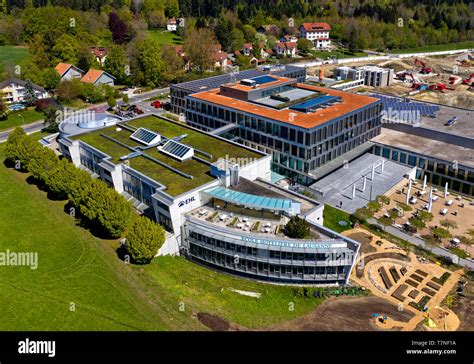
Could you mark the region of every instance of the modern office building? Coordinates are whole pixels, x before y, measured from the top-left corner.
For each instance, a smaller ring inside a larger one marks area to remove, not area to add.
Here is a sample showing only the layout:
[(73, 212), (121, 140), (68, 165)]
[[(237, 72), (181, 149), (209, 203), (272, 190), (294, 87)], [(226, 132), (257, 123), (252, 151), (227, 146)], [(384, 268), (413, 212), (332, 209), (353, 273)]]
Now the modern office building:
[(423, 179), (426, 174), (428, 183), (440, 186), (444, 188), (447, 182), (450, 190), (469, 196), (474, 196), (474, 119), (472, 110), (463, 109), (414, 101), (406, 99), (377, 94), (370, 94), (379, 98), (384, 102), (383, 123), (382, 133), (371, 140), (375, 144), (371, 152), (404, 165), (417, 168), (416, 178)]
[(313, 183), (318, 169), (333, 160), (343, 160), (346, 154), (370, 149), (368, 141), (380, 133), (382, 104), (380, 100), (376, 98), (298, 83), (296, 79), (272, 75), (263, 75), (233, 83), (223, 84), (216, 88), (191, 94), (186, 97), (186, 122), (194, 127), (214, 133), (224, 135), (233, 140), (272, 155), (272, 170), (306, 186)]
[(394, 74), (394, 70), (389, 68), (385, 68), (369, 65), (368, 66), (354, 67), (343, 66), (335, 68), (334, 73), (334, 79), (338, 81), (345, 81), (330, 86), (337, 89), (346, 90), (362, 86), (382, 87), (392, 85)]
[[(159, 254), (180, 254), (193, 261), (235, 274), (255, 279), (280, 283), (331, 284), (347, 284), (359, 247), (358, 243), (323, 227), (323, 206), (310, 198), (285, 189), (272, 183), (271, 156), (182, 124), (156, 116), (146, 116), (122, 122), (111, 119), (78, 123), (73, 126), (61, 126), (60, 148), (65, 157), (77, 166), (100, 178), (130, 201), (136, 209), (164, 226), (167, 231), (165, 245), (160, 249)], [(310, 224), (310, 235), (305, 239), (291, 239), (286, 234), (285, 225), (293, 215), (298, 215)]]
[(177, 114), (184, 114), (186, 110), (186, 96), (198, 92), (215, 89), (220, 87), (220, 85), (240, 81), (244, 79), (266, 75), (274, 75), (298, 79), (298, 82), (304, 82), (306, 77), (306, 68), (289, 65), (265, 65), (257, 68), (233, 73), (232, 72), (220, 75), (183, 83), (170, 86), (170, 92), (172, 111)]

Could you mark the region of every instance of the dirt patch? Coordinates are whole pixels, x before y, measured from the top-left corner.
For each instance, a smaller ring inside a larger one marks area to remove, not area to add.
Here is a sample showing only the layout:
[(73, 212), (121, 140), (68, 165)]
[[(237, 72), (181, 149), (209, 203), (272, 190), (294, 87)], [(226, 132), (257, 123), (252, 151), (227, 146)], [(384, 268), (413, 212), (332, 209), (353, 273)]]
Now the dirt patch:
[(370, 245), (370, 244), (372, 240), (372, 235), (361, 232), (351, 234), (347, 236), (354, 240), (355, 240), (361, 244), (360, 249), (360, 253), (371, 253), (376, 251), (376, 248)]
[(360, 278), (363, 276), (363, 272), (366, 265), (371, 261), (377, 259), (395, 259), (400, 260), (406, 262), (410, 262), (411, 258), (403, 254), (394, 252), (385, 252), (387, 253), (382, 253), (374, 254), (364, 257), (364, 263), (363, 265), (357, 264), (356, 269), (356, 276)]
[[(407, 322), (415, 315), (409, 311), (399, 311), (397, 306), (382, 298), (374, 296), (369, 297), (335, 298), (329, 299), (308, 314), (293, 320), (268, 328), (266, 330), (277, 331), (281, 330), (294, 331), (386, 331), (375, 325), (373, 314), (377, 314), (386, 315), (395, 321)], [(400, 329), (391, 329), (397, 331)]]
[[(457, 331), (474, 331), (474, 280), (469, 280), (465, 288), (464, 293), (466, 297), (462, 297), (457, 294), (457, 303), (452, 310), (460, 319), (460, 325)], [(455, 294), (454, 291), (450, 294)]]
[(230, 323), (227, 321), (223, 319), (218, 316), (207, 313), (201, 312), (197, 314), (197, 316), (198, 320), (204, 325), (214, 331), (229, 331), (231, 327)]

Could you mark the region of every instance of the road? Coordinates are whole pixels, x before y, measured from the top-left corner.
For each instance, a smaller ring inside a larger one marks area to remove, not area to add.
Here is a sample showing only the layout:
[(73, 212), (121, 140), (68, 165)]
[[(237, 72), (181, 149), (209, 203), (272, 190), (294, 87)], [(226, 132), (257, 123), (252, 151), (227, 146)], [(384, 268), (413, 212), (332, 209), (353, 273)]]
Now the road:
[[(456, 258), (460, 260), (456, 263), (459, 265), (470, 270), (474, 270), (474, 262), (458, 257), (445, 248), (439, 247), (428, 248), (425, 243), (423, 239), (408, 234), (392, 226), (386, 226), (385, 231), (397, 237), (407, 241), (413, 244), (426, 250), (430, 251), (434, 254), (451, 259)], [(373, 218), (368, 219), (368, 223), (377, 225), (381, 226), (381, 224), (378, 224), (377, 220)]]
[[(139, 107), (144, 110), (146, 114), (157, 111), (152, 107), (150, 106), (150, 102), (144, 101), (159, 94), (165, 93), (169, 92), (170, 88), (168, 87), (166, 88), (156, 89), (129, 97), (129, 103), (138, 104)], [(21, 126), (27, 134), (38, 132), (44, 127), (43, 120), (38, 121)], [(0, 132), (0, 143), (5, 142), (8, 138), (9, 133), (14, 129), (9, 129), (4, 131)], [(107, 106), (106, 102), (98, 104), (91, 105), (88, 109), (102, 106)]]

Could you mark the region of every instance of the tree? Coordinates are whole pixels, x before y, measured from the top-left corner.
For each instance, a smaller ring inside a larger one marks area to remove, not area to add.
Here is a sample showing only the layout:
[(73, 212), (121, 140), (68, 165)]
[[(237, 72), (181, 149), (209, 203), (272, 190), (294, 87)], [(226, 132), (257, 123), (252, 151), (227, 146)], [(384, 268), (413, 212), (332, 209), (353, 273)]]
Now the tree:
[(255, 36), (257, 32), (255, 28), (251, 25), (250, 24), (246, 24), (242, 26), (242, 31), (244, 35), (246, 42), (253, 42), (255, 38)]
[(385, 232), (385, 227), (390, 225), (394, 222), (393, 221), (390, 217), (383, 216), (378, 219), (378, 222), (382, 224), (384, 230)]
[(82, 93), (83, 87), (83, 83), (78, 79), (71, 80), (67, 80), (60, 82), (57, 89), (57, 93), (58, 99), (63, 101), (77, 99)]
[(25, 85), (24, 90), (25, 88), (24, 95), (24, 102), (28, 105), (30, 106), (34, 104), (38, 98), (34, 89), (33, 86), (32, 82), (29, 80), (28, 80)]
[(61, 79), (61, 78), (58, 72), (53, 68), (48, 68), (46, 69), (45, 69), (42, 75), (43, 82), (43, 86), (47, 89), (50, 90), (55, 89), (58, 85)]
[(363, 207), (358, 209), (357, 209), (351, 217), (353, 219), (362, 223), (365, 223), (368, 219), (373, 217), (374, 213), (374, 212), (365, 207)]
[(382, 206), (379, 202), (374, 200), (375, 201), (370, 201), (367, 205), (367, 209), (375, 213), (376, 212), (380, 211), (380, 210)]
[(76, 66), (83, 71), (86, 72), (91, 68), (93, 63), (94, 63), (94, 57), (90, 51), (86, 48), (81, 50), (78, 56), (78, 58)]
[(161, 54), (161, 48), (158, 42), (155, 39), (147, 38), (141, 42), (138, 50), (138, 54), (136, 60), (135, 79), (142, 85), (155, 88), (163, 82), (163, 74), (165, 67)]
[(230, 39), (231, 37), (230, 44), (231, 42), (230, 49), (233, 51), (242, 49), (243, 45), (245, 42), (245, 40), (243, 32), (237, 28), (234, 28), (231, 33)]
[(432, 235), (439, 241), (443, 240), (444, 239), (448, 239), (452, 237), (451, 233), (446, 229), (444, 228), (436, 227), (438, 228), (433, 228), (431, 231)]
[(391, 200), (390, 199), (388, 196), (384, 195), (379, 195), (377, 196), (376, 196), (375, 200), (382, 204), (389, 205)]
[(444, 227), (449, 231), (451, 230), (449, 229), (454, 229), (458, 228), (458, 224), (453, 220), (449, 219), (444, 219), (440, 221), (440, 225)]
[(8, 109), (1, 94), (0, 95), (0, 121), (7, 119), (8, 113)]
[(57, 110), (56, 108), (52, 107), (48, 107), (43, 111), (44, 117), (45, 131), (52, 132), (50, 133), (55, 133), (59, 131), (59, 124), (61, 120), (58, 119)]
[(105, 71), (112, 75), (116, 78), (117, 82), (121, 84), (126, 82), (127, 78), (126, 70), (127, 70), (128, 63), (125, 52), (124, 48), (118, 45), (114, 45), (116, 46), (111, 47), (105, 61), (104, 67)]
[(203, 28), (198, 30), (190, 29), (186, 31), (184, 42), (184, 49), (192, 65), (193, 69), (200, 73), (202, 73), (212, 66), (211, 49), (210, 45), (216, 44), (214, 33), (208, 29)]
[(173, 47), (168, 45), (164, 45), (162, 49), (162, 56), (163, 62), (167, 65), (164, 70), (164, 74), (163, 76), (166, 81), (170, 82), (174, 81), (181, 76), (184, 75), (185, 70), (184, 69), (184, 63), (183, 58), (178, 55)]
[(411, 226), (417, 229), (422, 229), (426, 227), (426, 226), (425, 222), (421, 219), (417, 217), (412, 217), (408, 220), (410, 224), (410, 226)]
[(223, 50), (227, 51), (231, 51), (231, 40), (232, 42), (231, 35), (233, 30), (233, 26), (231, 21), (226, 17), (220, 17), (215, 27), (214, 32), (216, 36), (218, 41), (221, 45)]
[(78, 53), (79, 45), (75, 37), (68, 34), (64, 34), (58, 39), (57, 39), (56, 43), (52, 49), (52, 54), (55, 58), (56, 62), (65, 62), (76, 63)]
[(433, 220), (434, 217), (432, 213), (425, 211), (422, 210), (417, 213), (417, 217), (426, 224), (427, 223)]
[(309, 40), (305, 38), (299, 38), (297, 42), (297, 46), (298, 50), (303, 51), (301, 52), (307, 53), (314, 47), (313, 43)]
[(129, 97), (127, 93), (123, 93), (122, 98), (123, 102), (126, 104), (128, 104), (129, 100)]
[(298, 216), (293, 216), (285, 226), (286, 233), (290, 238), (303, 239), (309, 236), (310, 232), (310, 226), (308, 222)]
[(140, 264), (145, 264), (150, 262), (157, 253), (159, 249), (163, 244), (165, 240), (165, 233), (162, 227), (146, 217), (137, 217), (134, 222), (125, 235), (126, 241), (126, 247), (134, 262)]
[(116, 102), (115, 98), (112, 95), (107, 99), (107, 103), (110, 109), (112, 109), (116, 106)]
[(473, 245), (474, 243), (474, 238), (472, 238), (464, 235), (459, 237), (460, 243), (464, 245), (466, 251), (468, 248), (468, 247)]
[(114, 43), (119, 44), (123, 44), (128, 38), (128, 27), (126, 23), (122, 20), (116, 12), (111, 12), (109, 15), (109, 29), (111, 32)]
[(424, 240), (425, 244), (432, 253), (433, 248), (439, 245), (439, 241), (432, 235), (427, 235), (429, 236), (424, 236)]
[(359, 51), (358, 40), (358, 33), (355, 27), (353, 27), (351, 31), (349, 39), (348, 48), (351, 53), (355, 53), (355, 52)]

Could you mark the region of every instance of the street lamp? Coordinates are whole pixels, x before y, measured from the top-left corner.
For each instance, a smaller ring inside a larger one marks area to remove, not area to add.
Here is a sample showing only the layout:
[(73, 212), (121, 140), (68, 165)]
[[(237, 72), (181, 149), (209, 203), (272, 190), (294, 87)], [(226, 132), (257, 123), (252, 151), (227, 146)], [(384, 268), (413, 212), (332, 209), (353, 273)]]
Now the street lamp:
[(22, 125), (26, 124), (25, 123), (25, 122), (24, 118), (22, 114), (18, 114), (18, 117), (19, 115), (22, 119)]

